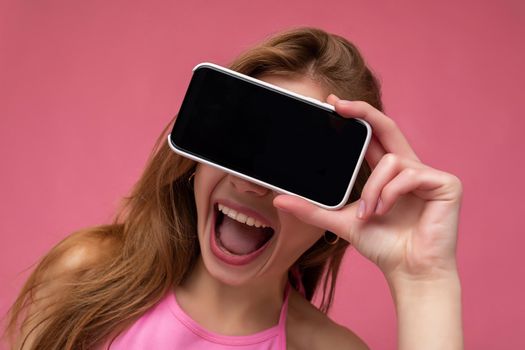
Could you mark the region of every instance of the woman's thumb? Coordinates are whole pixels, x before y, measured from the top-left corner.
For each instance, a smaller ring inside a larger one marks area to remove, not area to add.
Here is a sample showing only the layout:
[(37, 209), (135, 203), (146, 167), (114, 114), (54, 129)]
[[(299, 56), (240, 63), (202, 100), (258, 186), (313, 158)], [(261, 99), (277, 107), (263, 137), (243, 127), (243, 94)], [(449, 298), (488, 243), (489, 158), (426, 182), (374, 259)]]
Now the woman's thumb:
[(348, 240), (350, 239), (349, 234), (352, 230), (352, 226), (356, 221), (356, 209), (357, 203), (352, 204), (338, 210), (328, 210), (315, 205), (299, 197), (290, 195), (280, 195), (274, 198), (273, 203), (276, 208), (282, 211), (292, 214), (305, 223), (319, 227), (325, 230), (328, 230), (338, 235), (342, 238)]

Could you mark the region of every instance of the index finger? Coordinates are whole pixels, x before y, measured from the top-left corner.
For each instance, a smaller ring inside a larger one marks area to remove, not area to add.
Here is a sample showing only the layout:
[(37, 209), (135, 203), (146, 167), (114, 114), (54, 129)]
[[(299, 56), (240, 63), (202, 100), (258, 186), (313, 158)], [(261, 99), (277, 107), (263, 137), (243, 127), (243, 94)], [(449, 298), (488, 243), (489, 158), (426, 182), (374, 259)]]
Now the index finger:
[(374, 134), (379, 142), (383, 147), (386, 152), (400, 155), (413, 160), (419, 161), (419, 159), (403, 134), (394, 121), (368, 103), (361, 101), (354, 101), (338, 100), (335, 104), (336, 112), (343, 116), (360, 118), (366, 121), (371, 125)]

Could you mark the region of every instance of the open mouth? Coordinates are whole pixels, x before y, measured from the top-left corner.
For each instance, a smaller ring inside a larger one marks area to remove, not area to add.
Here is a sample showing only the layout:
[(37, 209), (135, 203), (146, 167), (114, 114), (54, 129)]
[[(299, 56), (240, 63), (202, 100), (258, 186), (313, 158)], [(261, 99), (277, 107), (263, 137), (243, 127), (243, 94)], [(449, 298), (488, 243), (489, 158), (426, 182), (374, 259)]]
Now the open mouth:
[(243, 265), (249, 263), (262, 253), (266, 248), (274, 235), (274, 229), (255, 218), (244, 213), (239, 212), (222, 204), (215, 203), (214, 208), (214, 228), (211, 240), (211, 245), (213, 253), (220, 259), (230, 264), (237, 265)]

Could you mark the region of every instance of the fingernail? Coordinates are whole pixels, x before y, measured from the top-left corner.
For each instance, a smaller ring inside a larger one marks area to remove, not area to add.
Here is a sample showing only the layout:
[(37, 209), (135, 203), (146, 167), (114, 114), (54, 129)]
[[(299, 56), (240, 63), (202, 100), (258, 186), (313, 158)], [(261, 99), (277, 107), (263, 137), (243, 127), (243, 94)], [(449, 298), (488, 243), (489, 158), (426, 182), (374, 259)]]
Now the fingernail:
[(348, 100), (340, 100), (338, 101), (341, 105), (346, 106), (350, 105), (352, 102)]
[(274, 208), (275, 207), (279, 210), (286, 213), (290, 213), (289, 212), (286, 208), (284, 208), (279, 205), (274, 204)]
[(284, 208), (278, 207), (277, 207), (279, 211), (281, 211), (285, 213), (290, 213), (290, 211)]
[(361, 219), (364, 217), (365, 209), (365, 203), (363, 199), (360, 199), (359, 205), (358, 208), (357, 217)]

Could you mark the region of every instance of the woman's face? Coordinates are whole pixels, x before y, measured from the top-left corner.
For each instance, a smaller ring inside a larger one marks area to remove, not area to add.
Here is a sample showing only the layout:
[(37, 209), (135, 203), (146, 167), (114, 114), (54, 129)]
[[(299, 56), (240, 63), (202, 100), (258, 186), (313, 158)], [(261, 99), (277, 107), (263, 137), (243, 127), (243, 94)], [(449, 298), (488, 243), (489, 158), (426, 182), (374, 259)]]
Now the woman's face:
[[(232, 285), (240, 285), (254, 280), (263, 281), (277, 281), (282, 278), (293, 263), (324, 234), (324, 230), (304, 223), (293, 216), (275, 208), (272, 203), (276, 193), (273, 191), (204, 164), (199, 164), (194, 179), (194, 186), (198, 220), (198, 234), (201, 253), (205, 267), (212, 276), (225, 283)], [(260, 79), (303, 95), (325, 101), (327, 94), (318, 83), (306, 77), (294, 78), (266, 75)]]

